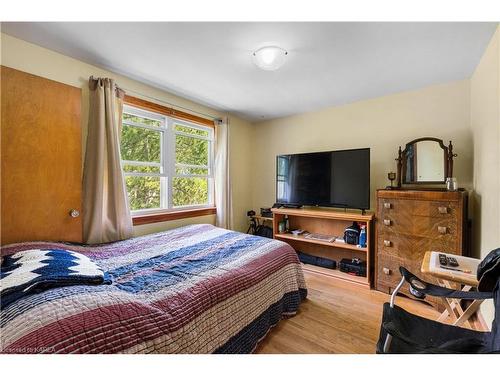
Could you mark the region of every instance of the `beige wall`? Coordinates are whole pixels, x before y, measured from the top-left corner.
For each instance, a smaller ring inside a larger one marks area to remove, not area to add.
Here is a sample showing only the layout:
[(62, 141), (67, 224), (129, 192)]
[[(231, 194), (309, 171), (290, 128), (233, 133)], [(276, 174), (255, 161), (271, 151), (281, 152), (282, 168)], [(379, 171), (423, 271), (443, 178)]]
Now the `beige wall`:
[(454, 149), (458, 155), (454, 172), (461, 187), (470, 188), (472, 184), (472, 144), (469, 105), (470, 99), (469, 80), (455, 82), (428, 87), (423, 89), (358, 102), (338, 107), (332, 107), (320, 111), (262, 122), (255, 125), (253, 183), (253, 207), (257, 208), (271, 205), (275, 198), (275, 158), (277, 154), (371, 147), (371, 207), (375, 208), (375, 189), (383, 188), (389, 184), (386, 173), (396, 170), (397, 149), (413, 139), (426, 136), (438, 137), (446, 142), (453, 140)]
[[(473, 180), (474, 192), (472, 202), (472, 207), (474, 214), (474, 243), (476, 255), (483, 257), (490, 251), (500, 246), (500, 29), (497, 29), (471, 79), (471, 127), (473, 138), (474, 159)], [(483, 305), (483, 313), (488, 322), (493, 319), (493, 305), (491, 303)]]
[[(128, 78), (94, 66), (2, 33), (1, 38), (1, 64), (13, 68), (77, 87), (82, 88), (82, 115), (83, 143), (84, 147), (88, 117), (88, 78), (92, 75), (96, 76), (114, 78), (118, 84), (126, 90), (130, 90), (171, 103), (176, 106), (187, 108), (215, 117), (221, 117), (227, 115), (220, 112)], [(250, 155), (247, 151), (248, 138), (252, 125), (248, 122), (230, 115), (231, 126), (230, 135), (230, 165), (231, 171), (235, 177), (232, 181), (233, 195), (235, 209), (234, 214), (235, 230), (246, 230), (245, 209), (251, 206), (249, 179), (245, 174), (250, 168)], [(138, 227), (134, 228), (137, 235), (197, 222), (214, 223), (214, 216), (205, 216), (200, 218), (182, 220)], [(135, 96), (141, 96), (134, 93), (130, 93)]]

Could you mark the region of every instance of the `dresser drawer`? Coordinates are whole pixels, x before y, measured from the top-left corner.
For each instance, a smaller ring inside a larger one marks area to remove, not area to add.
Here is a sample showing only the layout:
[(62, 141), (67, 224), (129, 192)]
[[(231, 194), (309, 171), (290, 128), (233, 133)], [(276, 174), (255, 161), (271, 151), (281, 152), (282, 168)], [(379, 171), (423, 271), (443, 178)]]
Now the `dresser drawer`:
[[(418, 275), (420, 271), (421, 264), (412, 260), (393, 256), (379, 254), (377, 260), (377, 289), (391, 293), (401, 280), (402, 276), (399, 270), (399, 266), (403, 266), (411, 272)], [(408, 293), (408, 287), (406, 283), (402, 291)]]
[(392, 233), (400, 235), (415, 235), (435, 239), (456, 238), (458, 231), (458, 221), (453, 218), (430, 217), (424, 216), (403, 215), (385, 214), (378, 219), (377, 229), (380, 234), (388, 233)]
[(427, 251), (439, 251), (454, 254), (458, 254), (459, 252), (456, 238), (449, 237), (445, 237), (441, 239), (430, 239), (426, 237), (410, 235), (398, 235), (389, 232), (385, 233), (379, 233), (377, 240), (377, 253), (406, 259), (412, 259), (413, 261), (417, 261), (421, 260)]
[(414, 206), (413, 215), (420, 216), (425, 216), (443, 218), (450, 218), (457, 219), (459, 216), (459, 205), (457, 202), (449, 201), (417, 201)]
[(378, 254), (377, 259), (377, 284), (382, 284), (386, 286), (394, 287), (398, 284), (402, 277), (399, 271), (399, 266), (407, 266), (407, 261), (401, 258), (389, 255), (383, 254)]
[[(416, 262), (401, 258), (381, 255), (379, 255), (377, 261), (376, 289), (386, 293), (391, 294), (402, 279), (402, 277), (399, 271), (399, 267), (403, 266), (422, 280), (437, 285), (437, 280), (431, 277), (423, 276), (420, 271), (421, 266), (421, 262)], [(440, 298), (436, 297), (426, 296), (425, 302), (432, 305), (439, 310), (443, 312), (444, 306)], [(414, 297), (409, 290), (409, 285), (406, 281), (400, 291), (403, 294), (414, 299)]]
[(391, 214), (391, 215), (406, 216), (410, 215), (415, 216), (437, 217), (444, 218), (458, 218), (460, 215), (460, 206), (458, 202), (452, 201), (442, 201), (418, 200), (379, 198), (378, 201), (378, 215)]
[(414, 202), (411, 200), (400, 199), (382, 198), (378, 198), (378, 211), (379, 215), (385, 213), (390, 213), (401, 212), (412, 211)]

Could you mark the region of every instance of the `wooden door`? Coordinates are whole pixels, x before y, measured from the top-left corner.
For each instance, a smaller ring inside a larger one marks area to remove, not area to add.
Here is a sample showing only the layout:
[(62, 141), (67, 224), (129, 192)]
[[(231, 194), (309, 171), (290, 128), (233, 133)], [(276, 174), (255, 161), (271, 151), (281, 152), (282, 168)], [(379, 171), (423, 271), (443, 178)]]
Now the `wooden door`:
[(2, 66), (1, 71), (1, 244), (17, 242), (45, 240), (82, 242), (82, 224), (81, 215), (75, 218), (70, 215), (72, 208), (81, 212), (81, 180), (82, 168), (81, 129), (80, 117), (81, 111), (81, 90), (77, 88)]

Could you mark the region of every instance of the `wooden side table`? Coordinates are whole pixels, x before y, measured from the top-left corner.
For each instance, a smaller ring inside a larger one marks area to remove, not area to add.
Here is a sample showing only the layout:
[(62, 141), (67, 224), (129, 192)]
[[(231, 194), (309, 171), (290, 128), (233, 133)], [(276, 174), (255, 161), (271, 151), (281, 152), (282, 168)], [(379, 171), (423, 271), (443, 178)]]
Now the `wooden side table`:
[[(459, 286), (462, 291), (469, 291), (478, 285), (477, 276), (477, 267), (480, 262), (479, 259), (472, 258), (443, 253), (442, 254), (456, 258), (459, 264), (456, 270), (443, 269), (439, 265), (438, 255), (442, 252), (429, 251), (425, 253), (422, 263), (421, 270), (422, 274), (427, 274), (436, 278), (440, 286), (451, 289), (457, 289), (451, 284), (453, 283)], [(464, 310), (460, 303), (461, 299), (441, 297), (446, 308), (436, 321), (443, 322), (449, 317), (453, 317), (453, 325), (461, 326), (472, 329), (487, 331), (488, 328), (479, 310), (480, 306), (484, 300), (475, 300), (469, 305)], [(477, 319), (471, 319), (475, 313)]]

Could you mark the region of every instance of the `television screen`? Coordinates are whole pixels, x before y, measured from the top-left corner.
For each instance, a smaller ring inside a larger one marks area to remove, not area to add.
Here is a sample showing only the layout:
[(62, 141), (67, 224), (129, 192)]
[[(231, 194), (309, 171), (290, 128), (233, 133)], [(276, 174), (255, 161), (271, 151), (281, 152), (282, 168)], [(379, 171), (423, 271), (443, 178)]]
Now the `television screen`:
[(277, 155), (276, 194), (276, 202), (283, 204), (321, 206), (366, 209), (370, 209), (370, 148), (361, 149), (286, 155)]

